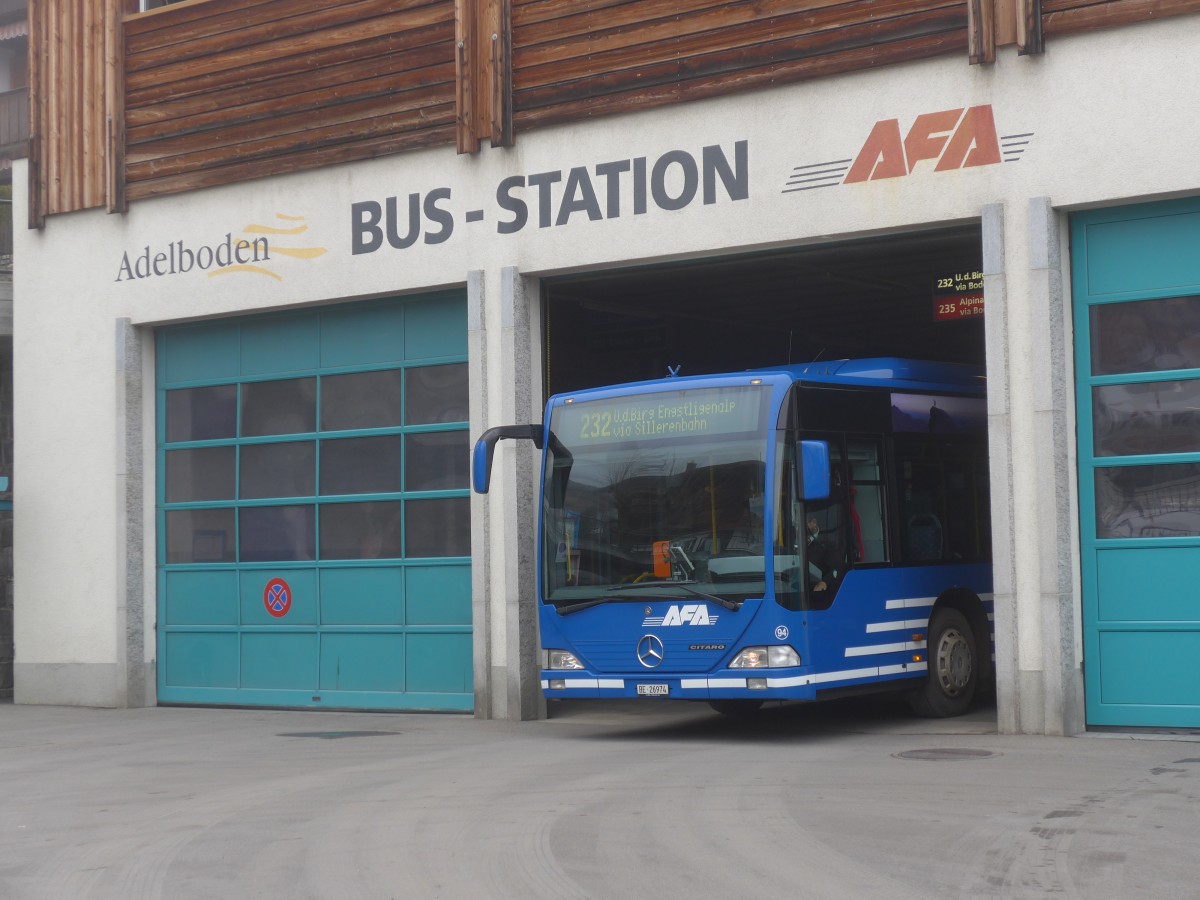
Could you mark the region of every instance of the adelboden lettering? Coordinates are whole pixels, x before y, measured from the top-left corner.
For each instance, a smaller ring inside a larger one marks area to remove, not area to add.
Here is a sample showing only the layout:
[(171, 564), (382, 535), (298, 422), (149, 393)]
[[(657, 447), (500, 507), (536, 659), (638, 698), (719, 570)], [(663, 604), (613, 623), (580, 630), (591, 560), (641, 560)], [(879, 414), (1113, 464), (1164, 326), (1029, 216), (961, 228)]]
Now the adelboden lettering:
[(140, 253), (131, 258), (128, 251), (123, 254), (116, 278), (117, 282), (187, 273), (195, 269), (225, 268), (232, 265), (247, 265), (271, 260), (269, 242), (265, 236), (252, 240), (240, 239), (234, 240), (231, 233), (227, 233), (223, 242), (213, 245), (202, 245), (194, 250), (182, 240), (173, 241), (168, 244), (166, 250), (152, 253), (150, 245), (146, 245)]

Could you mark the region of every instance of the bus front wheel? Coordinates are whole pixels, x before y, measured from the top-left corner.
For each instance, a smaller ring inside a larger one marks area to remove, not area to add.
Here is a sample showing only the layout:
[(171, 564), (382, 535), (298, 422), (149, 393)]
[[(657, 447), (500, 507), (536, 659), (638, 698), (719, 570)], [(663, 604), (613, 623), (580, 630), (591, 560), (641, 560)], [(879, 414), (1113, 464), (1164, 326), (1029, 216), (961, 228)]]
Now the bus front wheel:
[(948, 607), (944, 607), (934, 612), (929, 624), (927, 635), (927, 652), (928, 676), (925, 684), (911, 695), (910, 704), (917, 715), (933, 718), (950, 717), (964, 714), (970, 707), (977, 687), (979, 672), (974, 633), (966, 617), (958, 610)]

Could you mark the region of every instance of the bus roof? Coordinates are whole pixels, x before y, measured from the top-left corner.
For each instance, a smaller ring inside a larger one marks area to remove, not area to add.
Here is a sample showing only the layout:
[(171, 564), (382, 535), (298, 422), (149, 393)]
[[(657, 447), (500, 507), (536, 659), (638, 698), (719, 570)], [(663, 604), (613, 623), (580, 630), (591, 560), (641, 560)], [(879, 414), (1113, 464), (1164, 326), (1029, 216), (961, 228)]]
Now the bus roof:
[(768, 367), (755, 371), (787, 373), (795, 382), (858, 385), (984, 394), (986, 386), (984, 370), (980, 367), (962, 364), (908, 359), (895, 357), (878, 357), (850, 360), (835, 360), (788, 366)]
[(758, 376), (784, 376), (794, 382), (875, 387), (959, 394), (984, 395), (986, 386), (983, 368), (960, 364), (906, 359), (894, 357), (878, 357), (852, 360), (833, 360), (796, 365), (774, 366), (735, 372), (673, 377), (564, 392), (549, 399), (552, 406), (567, 397), (596, 398), (647, 389), (652, 391), (713, 386), (734, 378), (741, 379)]

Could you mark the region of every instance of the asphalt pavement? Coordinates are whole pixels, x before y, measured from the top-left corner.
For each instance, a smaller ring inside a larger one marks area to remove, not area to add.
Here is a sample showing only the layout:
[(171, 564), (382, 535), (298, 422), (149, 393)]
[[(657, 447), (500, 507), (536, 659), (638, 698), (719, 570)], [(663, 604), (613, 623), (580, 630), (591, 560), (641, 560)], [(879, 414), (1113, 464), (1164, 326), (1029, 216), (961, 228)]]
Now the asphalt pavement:
[(876, 701), (774, 707), (749, 720), (724, 719), (704, 707), (676, 701), (552, 703), (548, 720), (515, 724), (454, 715), (169, 708), (118, 710), (0, 705), (0, 898), (556, 898), (788, 898), (1200, 897), (1200, 742), (1188, 733), (1106, 733), (1064, 738), (996, 734), (994, 709), (984, 706), (958, 720), (915, 720), (898, 704)]

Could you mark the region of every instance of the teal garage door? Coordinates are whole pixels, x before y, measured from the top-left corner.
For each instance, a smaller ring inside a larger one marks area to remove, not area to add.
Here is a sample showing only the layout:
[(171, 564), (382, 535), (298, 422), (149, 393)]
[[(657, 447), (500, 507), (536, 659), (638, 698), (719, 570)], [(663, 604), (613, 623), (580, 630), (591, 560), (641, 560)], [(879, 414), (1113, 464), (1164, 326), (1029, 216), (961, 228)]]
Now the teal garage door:
[(1200, 201), (1190, 200), (1084, 213), (1072, 218), (1073, 285), (1075, 316), (1086, 700), (1088, 724), (1200, 728)]
[(338, 708), (471, 710), (473, 706), (465, 298), (455, 293), (161, 329), (157, 339), (158, 697), (164, 703)]

